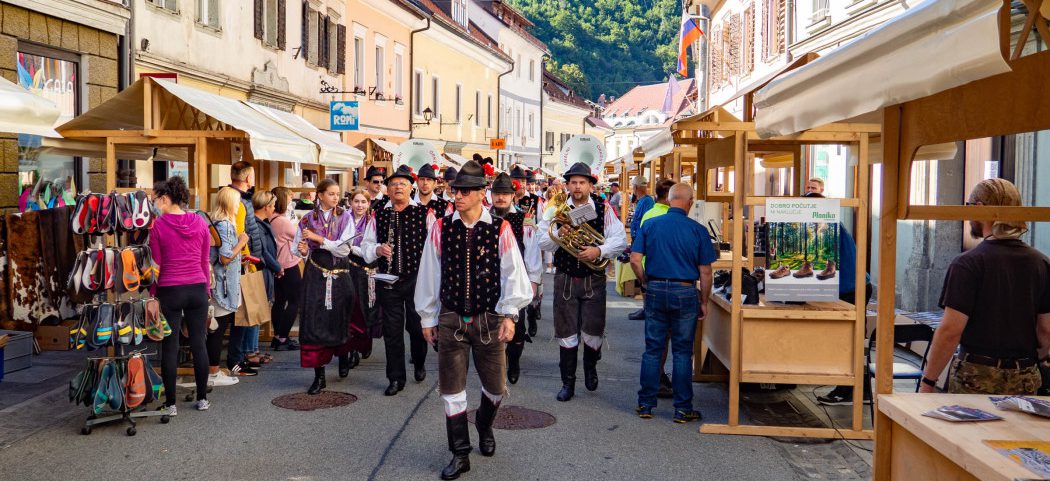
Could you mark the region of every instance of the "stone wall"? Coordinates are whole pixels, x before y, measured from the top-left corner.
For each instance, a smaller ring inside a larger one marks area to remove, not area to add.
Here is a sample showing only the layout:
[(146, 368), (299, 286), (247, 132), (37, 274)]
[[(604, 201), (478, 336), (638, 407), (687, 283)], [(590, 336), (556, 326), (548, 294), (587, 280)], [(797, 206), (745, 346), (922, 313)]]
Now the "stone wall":
[[(81, 96), (87, 100), (86, 109), (91, 109), (116, 95), (118, 91), (120, 73), (118, 59), (119, 52), (117, 35), (15, 6), (3, 4), (0, 9), (0, 76), (17, 83), (16, 74), (18, 43), (20, 39), (81, 55), (83, 77), (87, 81), (81, 84)], [(2, 160), (0, 164), (0, 209), (8, 210), (17, 205), (17, 195), (18, 151), (16, 137), (8, 133), (0, 133)], [(85, 159), (88, 166), (88, 188), (97, 191), (106, 190), (106, 177), (104, 159)], [(78, 186), (82, 191), (86, 186)]]

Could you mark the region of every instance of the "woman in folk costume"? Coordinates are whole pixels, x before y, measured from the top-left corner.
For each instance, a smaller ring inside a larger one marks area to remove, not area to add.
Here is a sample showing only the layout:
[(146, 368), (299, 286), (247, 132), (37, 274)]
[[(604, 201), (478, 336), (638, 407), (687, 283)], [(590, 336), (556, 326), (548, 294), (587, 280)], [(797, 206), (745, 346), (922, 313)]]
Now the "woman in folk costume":
[(350, 307), (350, 344), (352, 351), (350, 355), (350, 368), (355, 367), (361, 359), (370, 357), (372, 350), (372, 331), (376, 329), (380, 323), (377, 313), (374, 282), (369, 278), (375, 264), (368, 264), (362, 257), (361, 243), (368, 225), (375, 222), (371, 207), (371, 199), (367, 190), (360, 188), (353, 191), (349, 198), (351, 220), (350, 227), (350, 274), (353, 281), (355, 298)]
[(300, 307), (300, 319), (301, 367), (314, 368), (315, 376), (307, 394), (318, 394), (326, 387), (325, 368), (334, 355), (338, 357), (340, 378), (348, 376), (350, 368), (350, 321), (351, 304), (354, 299), (348, 256), (351, 250), (349, 243), (354, 229), (351, 212), (338, 207), (341, 194), (339, 184), (326, 178), (317, 185), (316, 207), (301, 219), (295, 241), (299, 255), (306, 259)]

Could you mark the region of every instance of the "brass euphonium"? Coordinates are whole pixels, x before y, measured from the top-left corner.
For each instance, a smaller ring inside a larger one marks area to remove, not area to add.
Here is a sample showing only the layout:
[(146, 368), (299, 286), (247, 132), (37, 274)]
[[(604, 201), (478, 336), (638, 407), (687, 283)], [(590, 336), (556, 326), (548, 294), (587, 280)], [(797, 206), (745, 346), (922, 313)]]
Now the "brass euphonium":
[[(604, 236), (587, 223), (582, 223), (575, 227), (569, 215), (570, 208), (567, 202), (567, 195), (560, 191), (549, 201), (548, 208), (550, 219), (548, 234), (552, 240), (569, 253), (575, 257), (584, 249), (588, 247), (597, 247), (605, 242)], [(593, 261), (579, 261), (592, 269), (600, 271), (605, 270), (608, 264), (608, 259), (600, 257)], [(556, 237), (554, 233), (557, 229), (556, 225), (569, 227), (570, 231), (567, 235)]]

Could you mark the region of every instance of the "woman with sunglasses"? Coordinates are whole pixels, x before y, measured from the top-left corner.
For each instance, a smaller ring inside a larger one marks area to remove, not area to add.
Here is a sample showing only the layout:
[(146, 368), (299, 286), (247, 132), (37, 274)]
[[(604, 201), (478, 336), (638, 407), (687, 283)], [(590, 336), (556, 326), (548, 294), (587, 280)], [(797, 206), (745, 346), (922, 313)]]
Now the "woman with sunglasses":
[(294, 243), (300, 256), (306, 259), (300, 307), (300, 358), (302, 367), (314, 369), (314, 379), (306, 394), (316, 395), (326, 388), (325, 367), (335, 355), (339, 358), (339, 375), (345, 378), (349, 372), (350, 335), (349, 314), (353, 299), (353, 282), (350, 275), (350, 263), (347, 258), (350, 253), (355, 225), (351, 213), (338, 205), (341, 197), (339, 184), (330, 179), (324, 179), (317, 185), (317, 207), (302, 218)]

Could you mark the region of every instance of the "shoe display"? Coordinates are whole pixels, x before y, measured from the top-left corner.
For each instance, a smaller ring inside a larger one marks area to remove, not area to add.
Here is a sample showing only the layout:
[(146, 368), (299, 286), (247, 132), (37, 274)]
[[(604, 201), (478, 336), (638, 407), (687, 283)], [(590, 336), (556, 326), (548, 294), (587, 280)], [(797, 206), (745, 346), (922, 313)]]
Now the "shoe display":
[(768, 276), (772, 279), (779, 279), (787, 276), (791, 274), (790, 268), (785, 265), (781, 265)]
[(695, 410), (677, 410), (676, 408), (674, 415), (673, 422), (680, 424), (699, 420), (703, 417), (700, 412)]
[(404, 389), (404, 384), (399, 381), (391, 381), (388, 387), (384, 392), (384, 396), (393, 396)]
[(809, 261), (805, 261), (802, 268), (791, 275), (796, 278), (800, 278), (812, 277), (814, 274), (811, 263)]
[(827, 280), (835, 277), (836, 273), (836, 265), (835, 261), (828, 261), (826, 267), (823, 271), (816, 275), (817, 280)]

